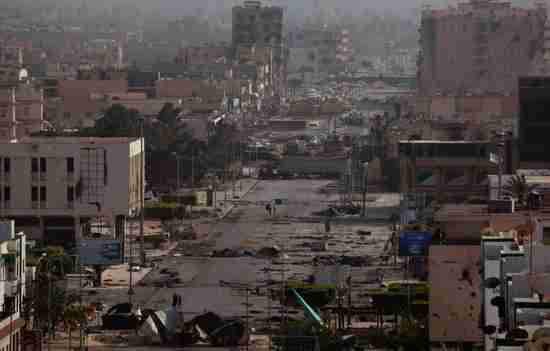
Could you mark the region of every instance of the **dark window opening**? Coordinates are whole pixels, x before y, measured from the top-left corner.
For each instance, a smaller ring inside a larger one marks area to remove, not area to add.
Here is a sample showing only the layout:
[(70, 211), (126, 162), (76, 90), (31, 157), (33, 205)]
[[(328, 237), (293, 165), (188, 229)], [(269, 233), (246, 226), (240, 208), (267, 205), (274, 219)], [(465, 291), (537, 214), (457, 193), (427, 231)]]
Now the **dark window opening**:
[(45, 186), (41, 186), (40, 189), (40, 201), (47, 201), (47, 193), (46, 188)]
[(4, 167), (4, 173), (10, 173), (11, 169), (11, 159), (9, 158), (5, 158), (3, 159)]
[(4, 188), (4, 201), (6, 201), (6, 202), (11, 200), (11, 188), (7, 186), (5, 187)]
[(66, 159), (66, 163), (67, 173), (74, 173), (74, 158), (72, 157), (67, 157)]
[(38, 187), (34, 186), (32, 186), (31, 191), (31, 201), (34, 202), (38, 201)]
[(46, 173), (47, 171), (47, 162), (46, 158), (40, 158), (40, 172), (42, 173)]
[(36, 173), (38, 172), (38, 158), (32, 158), (31, 163), (31, 172)]

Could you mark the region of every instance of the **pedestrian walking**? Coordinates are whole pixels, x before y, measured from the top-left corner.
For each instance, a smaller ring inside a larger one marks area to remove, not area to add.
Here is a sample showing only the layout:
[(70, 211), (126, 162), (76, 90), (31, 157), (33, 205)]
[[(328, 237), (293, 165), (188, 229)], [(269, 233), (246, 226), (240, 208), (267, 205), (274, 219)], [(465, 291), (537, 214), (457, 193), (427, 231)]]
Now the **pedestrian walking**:
[(271, 204), (267, 203), (269, 204), (266, 204), (265, 208), (268, 216), (271, 216), (272, 208), (271, 209)]
[(276, 207), (274, 204), (272, 207), (272, 212), (275, 217), (276, 214)]

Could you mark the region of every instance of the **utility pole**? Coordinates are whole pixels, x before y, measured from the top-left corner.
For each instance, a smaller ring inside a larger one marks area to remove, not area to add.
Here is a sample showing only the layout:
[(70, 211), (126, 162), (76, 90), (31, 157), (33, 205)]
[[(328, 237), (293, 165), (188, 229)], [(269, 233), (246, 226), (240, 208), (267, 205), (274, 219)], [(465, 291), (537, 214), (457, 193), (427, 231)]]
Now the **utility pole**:
[[(132, 305), (132, 297), (134, 293), (133, 286), (133, 258), (134, 254), (133, 249), (133, 240), (131, 240), (130, 243), (130, 252), (129, 269), (130, 269), (129, 276), (129, 281), (128, 300), (131, 307)], [(130, 234), (132, 238), (134, 235), (134, 229), (133, 231), (134, 223), (133, 218), (131, 218), (130, 225)]]
[(141, 263), (142, 267), (146, 265), (146, 260), (144, 240), (144, 201), (145, 181), (145, 177), (144, 173), (145, 167), (145, 150), (144, 123), (144, 119), (140, 117), (140, 146), (141, 150), (140, 165), (140, 203), (140, 253)]
[(46, 264), (46, 270), (48, 281), (48, 288), (47, 307), (48, 311), (47, 332), (47, 350), (50, 351), (51, 349), (51, 336), (52, 332), (51, 321), (51, 309), (52, 289), (51, 278), (50, 267), (50, 263), (46, 253), (43, 253), (42, 257), (47, 259)]

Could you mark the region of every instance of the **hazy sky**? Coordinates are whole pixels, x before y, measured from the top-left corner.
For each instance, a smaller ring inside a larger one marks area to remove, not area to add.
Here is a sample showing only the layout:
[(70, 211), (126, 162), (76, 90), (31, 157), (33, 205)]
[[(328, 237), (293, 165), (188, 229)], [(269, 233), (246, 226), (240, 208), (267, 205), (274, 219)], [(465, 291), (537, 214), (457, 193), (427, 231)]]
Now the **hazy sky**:
[[(330, 8), (338, 8), (340, 12), (358, 14), (368, 11), (375, 12), (391, 12), (402, 15), (410, 16), (423, 5), (428, 4), (437, 7), (457, 4), (460, 0), (262, 0), (263, 4), (281, 5), (287, 8), (290, 14), (308, 16), (313, 8), (320, 6)], [(44, 3), (70, 4), (75, 7), (84, 2), (91, 8), (109, 8), (114, 4), (133, 4), (145, 11), (158, 10), (169, 15), (179, 15), (200, 9), (206, 12), (217, 12), (221, 9), (228, 9), (237, 4), (242, 4), (243, 0), (129, 0), (15, 0), (20, 3), (31, 2), (35, 4)], [(511, 0), (512, 3), (530, 6), (534, 6), (536, 0)], [(0, 4), (5, 2), (12, 3), (14, 0), (0, 0)]]

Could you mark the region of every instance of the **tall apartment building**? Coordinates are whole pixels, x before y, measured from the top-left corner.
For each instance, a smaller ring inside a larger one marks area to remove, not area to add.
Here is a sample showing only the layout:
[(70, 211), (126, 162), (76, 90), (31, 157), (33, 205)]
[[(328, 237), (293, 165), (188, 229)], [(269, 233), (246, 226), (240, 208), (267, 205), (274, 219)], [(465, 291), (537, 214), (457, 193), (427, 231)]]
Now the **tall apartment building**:
[(418, 62), (418, 91), (422, 95), (449, 94), (484, 94), (488, 93), (517, 94), (517, 78), (529, 74), (534, 59), (544, 48), (544, 36), (546, 16), (546, 9), (542, 6), (532, 9), (525, 9), (511, 6), (510, 2), (501, 2), (489, 0), (470, 0), (470, 2), (458, 4), (456, 8), (441, 10), (425, 9), (422, 14), (420, 33), (420, 45), (421, 49)]
[(244, 1), (244, 6), (233, 6), (232, 15), (232, 43), (234, 48), (241, 46), (248, 46), (255, 45), (259, 47), (266, 46), (277, 48), (282, 47), (283, 43), (283, 8), (279, 7), (271, 6), (266, 7), (262, 6), (260, 1)]
[(43, 117), (44, 113), (44, 98), (42, 89), (37, 88), (30, 84), (26, 83), (11, 83), (0, 87), (0, 141), (13, 140), (27, 136), (35, 132), (41, 131), (44, 123)]
[(53, 245), (72, 246), (77, 238), (86, 235), (90, 224), (99, 220), (117, 238), (124, 239), (127, 218), (140, 210), (140, 198), (144, 184), (144, 175), (142, 157), (143, 139), (123, 138), (104, 138), (46, 137), (44, 138), (28, 138), (13, 142), (0, 142), (0, 217), (13, 219), (18, 229), (26, 232), (32, 239), (41, 240)]
[(284, 11), (282, 7), (270, 6), (262, 6), (260, 1), (244, 1), (243, 6), (237, 6), (233, 7), (232, 16), (232, 44), (234, 51), (241, 47), (270, 47), (273, 51), (273, 87), (274, 95), (280, 98), (285, 98), (287, 91), (287, 57), (285, 41), (283, 30)]

